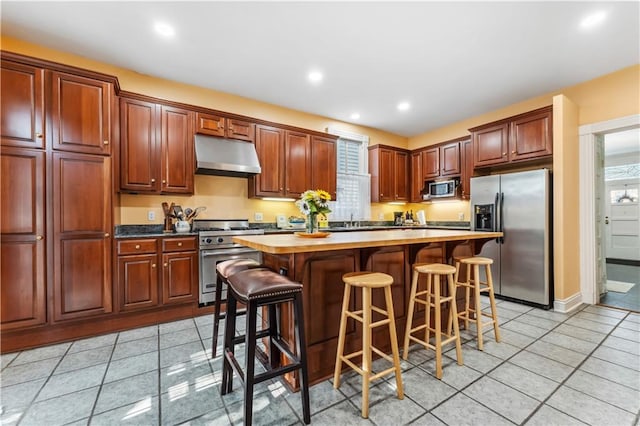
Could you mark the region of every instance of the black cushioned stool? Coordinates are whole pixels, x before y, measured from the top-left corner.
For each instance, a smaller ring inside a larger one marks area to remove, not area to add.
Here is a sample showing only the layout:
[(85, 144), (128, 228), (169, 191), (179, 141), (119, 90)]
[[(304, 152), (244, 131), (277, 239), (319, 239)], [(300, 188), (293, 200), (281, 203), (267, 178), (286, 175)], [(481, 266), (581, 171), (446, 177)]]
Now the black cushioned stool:
[[(244, 384), (244, 424), (250, 425), (252, 420), (253, 385), (264, 381), (300, 369), (300, 389), (302, 401), (304, 424), (310, 424), (310, 413), (308, 383), (308, 375), (303, 316), (302, 285), (268, 269), (249, 269), (229, 276), (228, 280), (227, 309), (227, 317), (225, 327), (223, 356), (223, 370), (221, 394), (224, 395), (232, 391), (232, 384), (234, 371)], [(293, 301), (295, 338), (298, 356), (293, 353), (279, 335), (278, 317), (276, 310), (280, 303)], [(238, 301), (246, 304), (245, 365), (244, 372), (234, 356), (234, 345), (241, 341), (235, 335), (237, 307)], [(256, 339), (269, 337), (269, 355), (270, 365), (265, 366), (268, 371), (255, 375)], [(268, 327), (260, 331), (256, 331), (257, 309), (268, 305)], [(279, 365), (280, 354), (286, 355), (290, 363), (286, 365)]]
[[(223, 283), (228, 285), (228, 278), (234, 274), (248, 269), (261, 267), (260, 263), (252, 259), (240, 258), (242, 259), (234, 259), (221, 262), (216, 265), (216, 271), (217, 277), (216, 281), (214, 322), (212, 348), (212, 358), (216, 357), (219, 326), (220, 320), (226, 318), (226, 314), (221, 312), (222, 287)], [(237, 312), (236, 315), (241, 315), (246, 312), (243, 310)]]

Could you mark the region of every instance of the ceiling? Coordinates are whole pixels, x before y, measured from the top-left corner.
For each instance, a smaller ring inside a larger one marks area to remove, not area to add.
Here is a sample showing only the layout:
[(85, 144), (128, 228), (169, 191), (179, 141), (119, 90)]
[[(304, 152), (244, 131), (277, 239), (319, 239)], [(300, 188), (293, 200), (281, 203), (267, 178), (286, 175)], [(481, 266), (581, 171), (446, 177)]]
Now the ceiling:
[[(640, 62), (640, 2), (246, 2), (18, 2), (2, 0), (1, 34), (155, 76), (208, 88), (411, 137), (436, 128), (603, 75)], [(170, 39), (159, 37), (152, 27), (159, 20), (175, 27), (175, 36)], [(600, 11), (606, 14), (601, 24), (586, 30), (580, 23), (589, 14)], [(313, 70), (322, 71), (324, 79), (315, 85), (306, 76)], [(401, 102), (408, 102), (411, 108), (401, 112), (395, 107)], [(356, 112), (361, 116), (356, 120), (349, 118)]]
[(627, 130), (605, 134), (604, 138), (605, 156), (613, 155), (635, 153), (640, 153), (640, 128), (636, 128)]

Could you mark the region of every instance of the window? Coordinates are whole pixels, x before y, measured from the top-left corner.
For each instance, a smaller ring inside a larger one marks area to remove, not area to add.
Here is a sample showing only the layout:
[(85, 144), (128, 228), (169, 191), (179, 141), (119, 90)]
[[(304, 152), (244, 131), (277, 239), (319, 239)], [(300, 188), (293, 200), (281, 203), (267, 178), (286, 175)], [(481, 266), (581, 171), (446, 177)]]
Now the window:
[(358, 220), (367, 220), (371, 219), (370, 198), (370, 176), (367, 172), (368, 154), (368, 136), (354, 134), (330, 128), (329, 133), (340, 136), (337, 142), (337, 200), (331, 203), (331, 220), (341, 221)]

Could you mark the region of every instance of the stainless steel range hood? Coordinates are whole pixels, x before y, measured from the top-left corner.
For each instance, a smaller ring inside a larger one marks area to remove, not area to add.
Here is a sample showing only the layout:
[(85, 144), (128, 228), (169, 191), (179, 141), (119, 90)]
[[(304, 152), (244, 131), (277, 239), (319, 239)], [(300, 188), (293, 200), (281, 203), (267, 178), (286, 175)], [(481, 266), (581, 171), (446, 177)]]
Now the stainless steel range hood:
[(201, 135), (195, 135), (195, 142), (196, 168), (196, 174), (203, 174), (227, 176), (240, 177), (247, 177), (251, 175), (260, 173), (261, 169), (255, 147), (253, 143), (241, 141)]

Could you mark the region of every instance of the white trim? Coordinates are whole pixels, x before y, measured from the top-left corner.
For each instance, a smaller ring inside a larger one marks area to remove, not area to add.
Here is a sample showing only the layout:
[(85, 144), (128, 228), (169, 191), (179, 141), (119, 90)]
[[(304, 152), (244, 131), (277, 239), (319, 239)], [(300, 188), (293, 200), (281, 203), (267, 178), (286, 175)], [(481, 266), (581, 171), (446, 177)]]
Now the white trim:
[(334, 127), (327, 127), (326, 132), (332, 135), (339, 136), (340, 138), (347, 139), (359, 142), (362, 142), (367, 147), (369, 143), (369, 137), (366, 135), (359, 134), (338, 129)]
[(558, 299), (554, 300), (554, 311), (561, 313), (568, 313), (578, 308), (582, 303), (582, 297), (581, 293), (577, 293), (567, 298), (560, 300)]
[(562, 309), (566, 309), (565, 302), (581, 294), (583, 303), (594, 304), (598, 302), (598, 295), (596, 289), (596, 250), (595, 227), (595, 150), (596, 134), (607, 133), (640, 126), (640, 114), (638, 114), (596, 123), (579, 126), (579, 168), (580, 186), (579, 190), (580, 204), (580, 293), (562, 301), (554, 301), (554, 309), (561, 310), (555, 307), (557, 303)]

